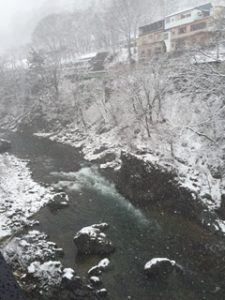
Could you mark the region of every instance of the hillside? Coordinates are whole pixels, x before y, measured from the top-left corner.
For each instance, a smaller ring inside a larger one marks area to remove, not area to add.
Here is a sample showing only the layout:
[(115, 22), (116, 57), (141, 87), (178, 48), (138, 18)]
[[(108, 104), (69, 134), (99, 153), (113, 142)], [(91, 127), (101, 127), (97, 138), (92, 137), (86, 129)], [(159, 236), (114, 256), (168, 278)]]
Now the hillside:
[[(225, 191), (224, 140), (224, 117), (225, 109), (223, 97), (224, 64), (217, 65), (185, 63), (191, 58), (182, 56), (175, 59), (165, 56), (158, 60), (152, 60), (150, 64), (146, 66), (138, 65), (131, 68), (115, 67), (109, 70), (99, 78), (88, 78), (88, 74), (77, 79), (62, 76), (57, 90), (47, 87), (32, 96), (32, 85), (36, 82), (35, 75), (32, 79), (30, 87), (29, 83), (24, 90), (24, 79), (20, 83), (15, 92), (17, 96), (13, 99), (2, 93), (1, 115), (5, 117), (2, 123), (15, 129), (30, 130), (40, 136), (46, 136), (53, 140), (82, 148), (85, 158), (93, 161), (98, 160), (102, 161), (102, 169), (108, 166), (118, 168), (120, 164), (120, 151), (126, 151), (142, 157), (143, 160), (150, 161), (174, 171), (177, 175), (177, 181), (179, 185), (191, 191), (194, 197), (199, 198), (213, 211), (219, 210), (220, 216), (224, 216), (223, 205), (223, 199)], [(28, 76), (32, 70), (27, 70), (23, 76)]]

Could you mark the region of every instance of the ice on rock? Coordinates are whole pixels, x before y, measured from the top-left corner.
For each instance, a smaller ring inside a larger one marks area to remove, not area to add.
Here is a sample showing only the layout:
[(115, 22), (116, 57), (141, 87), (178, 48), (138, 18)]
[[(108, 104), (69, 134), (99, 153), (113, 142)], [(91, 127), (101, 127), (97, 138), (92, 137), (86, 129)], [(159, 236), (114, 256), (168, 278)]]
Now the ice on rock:
[(98, 267), (102, 270), (104, 270), (108, 268), (110, 264), (110, 260), (108, 258), (104, 258), (106, 259), (102, 259), (98, 264)]
[(75, 272), (72, 268), (65, 268), (63, 271), (63, 276), (61, 277), (68, 279), (68, 280), (72, 280), (74, 278)]
[(146, 263), (144, 269), (146, 270), (152, 268), (152, 266), (157, 264), (161, 262), (167, 262), (172, 263), (170, 264), (174, 266), (177, 263), (173, 260), (171, 260), (167, 258), (153, 258), (153, 259)]

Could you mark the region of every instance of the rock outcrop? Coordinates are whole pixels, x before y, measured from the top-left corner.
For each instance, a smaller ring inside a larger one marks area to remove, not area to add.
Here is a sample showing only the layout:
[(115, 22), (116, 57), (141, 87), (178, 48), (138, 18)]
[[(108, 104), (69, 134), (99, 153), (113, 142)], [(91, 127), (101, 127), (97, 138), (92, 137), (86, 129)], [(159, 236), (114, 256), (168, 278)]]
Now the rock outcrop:
[(198, 199), (197, 195), (185, 188), (179, 185), (176, 172), (170, 167), (162, 166), (149, 161), (145, 161), (140, 157), (122, 151), (121, 158), (122, 164), (117, 176), (116, 185), (120, 193), (130, 200), (137, 207), (157, 210), (174, 214), (178, 214), (202, 224), (202, 212), (208, 208)]
[(173, 273), (177, 271), (182, 269), (181, 266), (177, 265), (175, 261), (167, 258), (154, 258), (150, 260), (150, 261), (146, 263), (144, 267), (144, 271), (147, 276), (152, 279), (157, 279), (162, 280), (166, 279)]
[(12, 268), (17, 280), (27, 296), (28, 299), (39, 300), (45, 299), (48, 300), (63, 300), (86, 299), (96, 299), (95, 292), (88, 288), (88, 280), (87, 282), (79, 277), (73, 269), (69, 268), (64, 268), (60, 260), (63, 254), (63, 250), (57, 247), (55, 243), (48, 241), (47, 235), (38, 231), (30, 231), (25, 235), (12, 239), (3, 250), (4, 256), (7, 262)]
[(87, 255), (104, 255), (109, 254), (115, 251), (115, 248), (110, 240), (109, 240), (104, 232), (108, 227), (108, 224), (104, 223), (100, 224), (97, 224), (83, 228), (76, 234), (74, 238), (74, 242), (77, 248), (78, 252), (78, 254)]

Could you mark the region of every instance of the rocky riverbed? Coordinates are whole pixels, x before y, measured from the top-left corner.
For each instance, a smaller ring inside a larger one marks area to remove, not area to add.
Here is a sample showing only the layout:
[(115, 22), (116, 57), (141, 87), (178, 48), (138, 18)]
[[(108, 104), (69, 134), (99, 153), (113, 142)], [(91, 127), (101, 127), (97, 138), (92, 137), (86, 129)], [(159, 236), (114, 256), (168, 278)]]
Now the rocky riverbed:
[[(169, 171), (168, 167), (146, 161), (141, 156), (123, 152), (120, 158), (120, 167), (108, 169), (107, 160), (103, 154), (95, 158), (96, 165), (81, 160), (78, 167), (76, 162), (79, 158), (70, 155), (68, 149), (61, 149), (60, 145), (31, 137), (28, 145), (27, 138), (17, 136), (12, 146), (23, 145), (24, 149), (17, 149), (16, 154), (2, 154), (2, 167), (5, 162), (5, 176), (15, 183), (8, 185), (3, 181), (8, 199), (18, 207), (20, 203), (20, 210), (15, 210), (15, 216), (21, 221), (21, 209), (27, 220), (19, 226), (3, 228), (2, 250), (8, 263), (12, 266), (16, 278), (27, 294), (28, 298), (39, 299), (55, 299), (55, 294), (62, 299), (96, 299), (108, 296), (111, 299), (149, 299), (149, 295), (158, 300), (165, 299), (205, 299), (221, 299), (224, 289), (222, 274), (224, 270), (224, 238), (216, 234), (222, 231), (215, 227), (217, 220), (213, 213), (209, 215), (207, 223), (202, 224), (201, 212), (205, 209), (202, 199), (196, 199), (191, 191), (177, 184), (177, 172)], [(7, 217), (14, 224), (13, 219), (3, 211), (2, 216)], [(17, 188), (20, 201), (16, 203)], [(36, 206), (31, 209), (32, 200)], [(12, 206), (7, 206), (4, 210), (9, 210)], [(35, 144), (35, 150), (29, 145)], [(188, 200), (188, 208), (184, 205)], [(59, 151), (54, 152), (59, 146)]]
[(31, 226), (35, 224), (35, 221), (31, 220), (31, 217), (52, 199), (54, 195), (53, 191), (48, 187), (43, 186), (37, 183), (32, 180), (30, 171), (25, 160), (18, 159), (13, 155), (7, 153), (3, 154), (0, 154), (0, 209), (1, 212), (0, 217), (0, 241), (11, 236), (26, 226)]
[(28, 299), (48, 299), (46, 300), (55, 299), (57, 294), (57, 299), (97, 299), (98, 296), (107, 292), (97, 289), (93, 278), (82, 278), (71, 268), (64, 268), (61, 261), (64, 254), (63, 249), (58, 247), (55, 243), (50, 240), (46, 234), (37, 230), (32, 230), (32, 227), (37, 226), (39, 222), (31, 217), (43, 207), (47, 205), (52, 209), (61, 209), (67, 206), (69, 201), (68, 196), (64, 193), (55, 191), (54, 188), (36, 183), (32, 178), (31, 173), (28, 167), (28, 161), (22, 160), (9, 153), (0, 154), (0, 242), (1, 240), (0, 249), (6, 261), (11, 267), (16, 278), (26, 295)]

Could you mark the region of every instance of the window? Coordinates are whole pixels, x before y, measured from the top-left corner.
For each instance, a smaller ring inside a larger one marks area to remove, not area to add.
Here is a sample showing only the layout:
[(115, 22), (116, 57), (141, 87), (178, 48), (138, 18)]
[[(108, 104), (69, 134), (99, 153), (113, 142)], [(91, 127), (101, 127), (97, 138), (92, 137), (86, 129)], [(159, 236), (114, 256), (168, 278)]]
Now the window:
[(166, 21), (167, 24), (170, 23), (170, 18), (167, 18)]
[(195, 31), (203, 29), (207, 27), (207, 23), (206, 22), (202, 22), (200, 23), (191, 25), (191, 31)]
[(164, 33), (164, 38), (165, 40), (169, 39), (169, 33)]
[(151, 50), (149, 48), (148, 52), (148, 56), (151, 56)]
[(182, 27), (178, 29), (178, 33), (181, 34), (185, 34), (187, 30), (186, 31), (186, 27)]
[(181, 19), (183, 19), (191, 17), (191, 13), (186, 13), (188, 14), (181, 14)]

